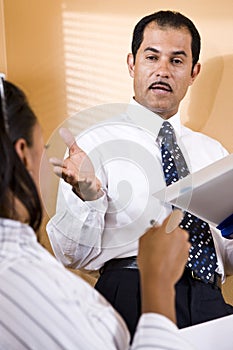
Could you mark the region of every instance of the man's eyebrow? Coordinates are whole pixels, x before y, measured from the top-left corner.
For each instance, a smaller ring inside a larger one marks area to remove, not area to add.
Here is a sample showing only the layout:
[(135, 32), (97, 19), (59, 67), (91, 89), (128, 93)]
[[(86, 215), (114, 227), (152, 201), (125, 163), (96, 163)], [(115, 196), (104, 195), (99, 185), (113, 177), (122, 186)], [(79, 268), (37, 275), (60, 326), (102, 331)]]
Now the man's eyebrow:
[[(182, 55), (186, 57), (187, 57), (187, 55), (185, 51), (183, 50), (179, 50), (171, 52), (173, 56), (174, 54), (174, 56), (177, 55)], [(151, 51), (155, 53), (159, 53), (161, 52), (157, 49), (153, 47), (148, 47), (144, 49), (144, 52)]]
[(160, 51), (157, 49), (152, 47), (148, 47), (144, 49), (144, 52), (149, 51), (151, 51), (155, 53), (159, 53)]
[(181, 50), (179, 51), (175, 51), (174, 50), (173, 55), (182, 55), (186, 57), (187, 57), (187, 55), (185, 51)]

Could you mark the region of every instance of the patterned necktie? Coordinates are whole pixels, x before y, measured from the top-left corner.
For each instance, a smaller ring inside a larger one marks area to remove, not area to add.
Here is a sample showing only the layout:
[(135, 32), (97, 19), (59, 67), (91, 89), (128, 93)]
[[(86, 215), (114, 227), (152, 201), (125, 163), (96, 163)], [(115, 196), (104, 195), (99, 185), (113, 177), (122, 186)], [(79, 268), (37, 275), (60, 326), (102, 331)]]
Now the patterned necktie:
[[(190, 236), (191, 247), (187, 264), (187, 267), (194, 271), (197, 276), (207, 283), (215, 271), (217, 264), (216, 254), (213, 240), (208, 223), (191, 214), (186, 212), (182, 221), (179, 226), (185, 229), (189, 232)], [(162, 158), (162, 162), (165, 179), (167, 186), (188, 175), (189, 171), (188, 167), (181, 150), (176, 141), (174, 130), (169, 122), (165, 121), (162, 126), (158, 135), (158, 141), (160, 145)]]

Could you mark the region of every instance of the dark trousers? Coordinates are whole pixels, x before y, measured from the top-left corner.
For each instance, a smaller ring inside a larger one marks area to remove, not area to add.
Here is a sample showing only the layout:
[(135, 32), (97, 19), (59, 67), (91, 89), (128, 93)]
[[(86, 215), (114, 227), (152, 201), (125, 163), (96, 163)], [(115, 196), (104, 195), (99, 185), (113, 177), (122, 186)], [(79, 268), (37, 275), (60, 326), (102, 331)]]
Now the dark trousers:
[[(182, 328), (200, 323), (228, 315), (233, 314), (233, 306), (225, 303), (220, 289), (210, 284), (206, 284), (198, 280), (193, 279), (189, 271), (186, 270), (176, 286), (176, 304), (177, 324), (179, 328)], [(104, 271), (100, 276), (95, 287), (113, 306), (121, 315), (125, 321), (130, 331), (131, 337), (133, 337), (139, 317), (141, 313), (140, 288), (139, 273), (138, 269), (131, 269), (123, 268), (121, 269), (117, 269)]]

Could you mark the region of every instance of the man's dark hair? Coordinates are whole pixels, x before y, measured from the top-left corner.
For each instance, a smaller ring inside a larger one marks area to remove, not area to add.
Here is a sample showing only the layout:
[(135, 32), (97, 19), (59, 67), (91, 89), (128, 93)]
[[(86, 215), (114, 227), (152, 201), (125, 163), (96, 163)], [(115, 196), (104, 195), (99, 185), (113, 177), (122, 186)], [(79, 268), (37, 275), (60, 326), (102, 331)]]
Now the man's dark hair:
[(198, 61), (200, 52), (201, 41), (199, 33), (192, 21), (188, 18), (182, 14), (178, 12), (168, 10), (166, 11), (160, 11), (146, 16), (141, 19), (136, 25), (134, 29), (132, 43), (131, 48), (135, 63), (137, 52), (143, 40), (144, 31), (147, 25), (152, 22), (156, 23), (159, 27), (164, 28), (169, 27), (178, 29), (181, 28), (187, 28), (191, 35), (192, 39), (191, 45), (192, 57), (193, 64), (192, 69)]

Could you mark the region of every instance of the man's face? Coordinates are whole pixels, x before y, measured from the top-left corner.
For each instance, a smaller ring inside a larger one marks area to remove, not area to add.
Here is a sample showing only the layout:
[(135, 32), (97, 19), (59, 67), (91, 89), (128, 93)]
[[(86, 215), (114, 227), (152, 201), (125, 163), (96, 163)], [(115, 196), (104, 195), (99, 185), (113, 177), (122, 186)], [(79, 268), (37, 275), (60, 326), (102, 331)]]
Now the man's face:
[(134, 79), (135, 100), (150, 110), (158, 114), (164, 119), (168, 119), (177, 112), (181, 101), (184, 97), (188, 88), (194, 81), (200, 70), (200, 64), (196, 64), (192, 73), (192, 66), (191, 35), (186, 28), (173, 29), (169, 27), (161, 29), (158, 25), (152, 22), (145, 28), (143, 40), (138, 50), (134, 63), (132, 54), (128, 54), (128, 66), (130, 74)]

